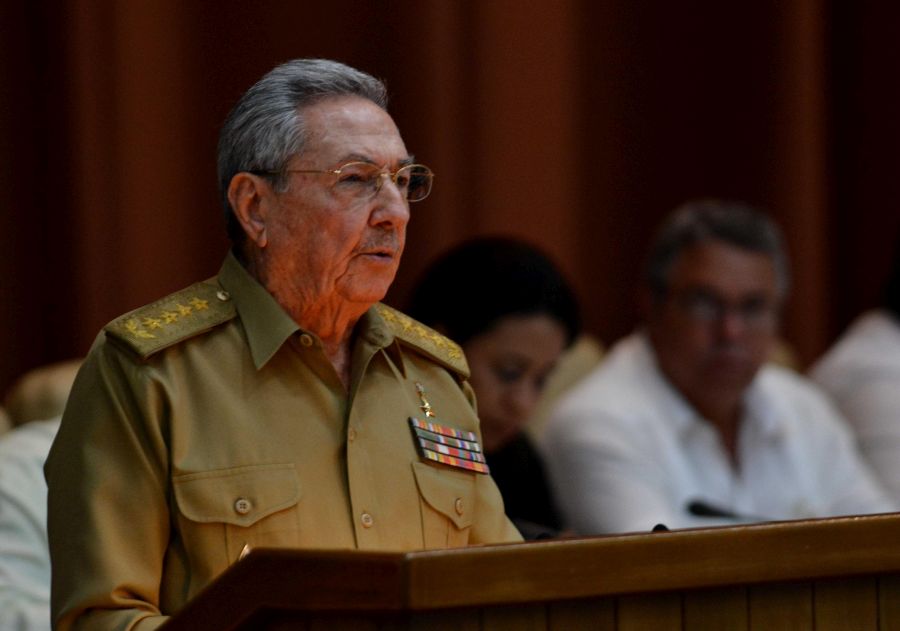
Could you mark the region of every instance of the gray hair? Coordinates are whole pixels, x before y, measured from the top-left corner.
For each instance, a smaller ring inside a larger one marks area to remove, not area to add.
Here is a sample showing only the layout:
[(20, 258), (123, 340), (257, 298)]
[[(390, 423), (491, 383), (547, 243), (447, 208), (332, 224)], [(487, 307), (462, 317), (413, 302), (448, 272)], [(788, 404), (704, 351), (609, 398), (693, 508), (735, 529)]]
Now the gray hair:
[(699, 244), (714, 241), (721, 241), (740, 248), (767, 255), (771, 258), (775, 267), (777, 287), (780, 296), (786, 296), (790, 283), (790, 272), (788, 259), (781, 232), (776, 224), (763, 212), (743, 202), (709, 199), (690, 201), (675, 209), (659, 229), (650, 250), (645, 270), (645, 280), (658, 299), (667, 293), (670, 271), (676, 260), (683, 251)]
[(242, 96), (226, 118), (219, 135), (217, 163), (219, 184), (228, 235), (237, 250), (244, 244), (245, 235), (228, 200), (228, 188), (233, 177), (240, 172), (271, 172), (275, 174), (269, 176), (276, 190), (286, 186), (285, 169), (289, 160), (303, 151), (308, 138), (302, 109), (325, 98), (350, 95), (368, 99), (384, 110), (387, 106), (387, 90), (383, 82), (365, 73), (338, 62), (322, 59), (296, 59), (278, 66), (266, 74)]

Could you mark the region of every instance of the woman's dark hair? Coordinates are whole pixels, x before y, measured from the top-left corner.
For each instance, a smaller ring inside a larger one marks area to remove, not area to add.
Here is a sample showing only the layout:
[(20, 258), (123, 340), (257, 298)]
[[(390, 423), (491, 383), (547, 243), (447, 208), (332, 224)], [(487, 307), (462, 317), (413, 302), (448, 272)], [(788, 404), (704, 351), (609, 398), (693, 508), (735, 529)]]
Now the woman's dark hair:
[(482, 237), (464, 243), (448, 251), (428, 267), (413, 289), (407, 311), (414, 318), (441, 331), (458, 343), (464, 344), (470, 339), (489, 330), (503, 318), (510, 316), (547, 315), (559, 322), (565, 330), (568, 346), (581, 330), (578, 306), (573, 291), (551, 260), (537, 248), (520, 241), (502, 237)]

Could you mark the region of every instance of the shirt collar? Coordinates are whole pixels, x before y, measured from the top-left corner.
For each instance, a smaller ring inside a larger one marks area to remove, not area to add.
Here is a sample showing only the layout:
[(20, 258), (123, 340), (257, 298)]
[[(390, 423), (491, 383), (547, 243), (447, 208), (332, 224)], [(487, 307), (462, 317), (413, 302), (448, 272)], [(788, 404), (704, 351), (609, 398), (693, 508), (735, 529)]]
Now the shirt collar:
[[(245, 331), (252, 358), (257, 369), (265, 365), (288, 339), (302, 329), (284, 310), (275, 299), (243, 266), (236, 258), (233, 253), (229, 252), (220, 270), (218, 277), (219, 283), (231, 296)], [(402, 355), (391, 330), (374, 308), (370, 308), (359, 321), (357, 331), (359, 338), (378, 348), (386, 348), (403, 372)], [(315, 333), (307, 332), (315, 338)]]
[(369, 344), (374, 349), (384, 349), (405, 377), (405, 368), (403, 362), (403, 358), (399, 345), (391, 328), (384, 320), (373, 305), (361, 318), (357, 325), (357, 340)]
[(766, 389), (763, 383), (766, 378), (766, 365), (760, 368), (745, 394), (744, 399), (744, 421), (756, 425), (762, 436), (775, 437), (783, 430), (785, 420), (779, 412), (778, 403), (770, 396), (766, 396)]
[(218, 282), (231, 296), (245, 331), (252, 358), (257, 369), (265, 365), (290, 336), (300, 330), (299, 326), (284, 310), (275, 299), (243, 266), (230, 251), (224, 261), (218, 275)]
[[(710, 422), (700, 415), (697, 411), (666, 378), (660, 369), (650, 341), (645, 332), (640, 335), (639, 360), (653, 366), (653, 371), (647, 371), (655, 376), (652, 388), (658, 392), (661, 406), (678, 432), (682, 434), (689, 432), (700, 424), (707, 426)], [(774, 436), (779, 432), (782, 426), (775, 403), (766, 394), (762, 383), (766, 367), (762, 366), (745, 392), (743, 399), (743, 422), (756, 424), (763, 435)]]
[(655, 394), (653, 398), (659, 401), (661, 409), (679, 433), (686, 432), (702, 419), (693, 407), (674, 387), (664, 375), (659, 367), (655, 352), (645, 331), (640, 331), (638, 336), (637, 353), (638, 360), (643, 367), (640, 372), (652, 376), (652, 380), (648, 385)]

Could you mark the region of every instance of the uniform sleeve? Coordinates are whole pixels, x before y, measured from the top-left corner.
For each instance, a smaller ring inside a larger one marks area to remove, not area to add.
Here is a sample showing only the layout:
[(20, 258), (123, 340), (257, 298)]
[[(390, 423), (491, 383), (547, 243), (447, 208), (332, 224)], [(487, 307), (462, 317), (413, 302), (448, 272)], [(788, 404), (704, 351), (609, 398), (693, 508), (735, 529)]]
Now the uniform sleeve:
[(52, 567), (51, 612), (57, 630), (151, 629), (163, 622), (158, 601), (164, 556), (169, 536), (169, 512), (166, 494), (167, 459), (162, 426), (168, 410), (164, 388), (147, 365), (140, 364), (123, 351), (105, 342), (101, 335), (75, 381), (60, 428), (45, 466), (48, 489), (48, 536)]

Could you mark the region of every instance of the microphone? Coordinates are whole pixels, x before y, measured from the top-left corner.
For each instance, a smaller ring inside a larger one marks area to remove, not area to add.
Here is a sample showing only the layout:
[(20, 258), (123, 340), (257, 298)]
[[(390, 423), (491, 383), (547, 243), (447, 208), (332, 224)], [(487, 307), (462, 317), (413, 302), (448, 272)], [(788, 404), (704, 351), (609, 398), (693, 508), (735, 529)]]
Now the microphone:
[(754, 516), (739, 514), (711, 503), (698, 499), (690, 501), (687, 505), (687, 510), (692, 516), (703, 517), (732, 519), (744, 522), (755, 522), (770, 521), (772, 520)]

